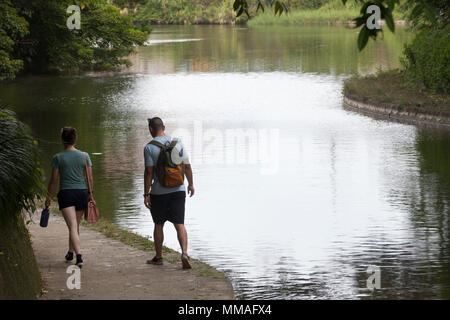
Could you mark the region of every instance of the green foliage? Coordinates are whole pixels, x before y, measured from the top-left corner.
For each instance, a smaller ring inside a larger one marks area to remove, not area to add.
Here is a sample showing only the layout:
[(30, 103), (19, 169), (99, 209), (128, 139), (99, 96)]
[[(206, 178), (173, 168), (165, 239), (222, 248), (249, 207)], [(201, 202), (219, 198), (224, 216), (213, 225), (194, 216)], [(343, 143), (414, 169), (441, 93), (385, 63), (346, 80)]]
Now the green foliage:
[[(295, 25), (329, 23), (338, 23), (351, 21), (359, 12), (355, 6), (343, 6), (340, 0), (336, 1), (331, 1), (325, 4), (324, 6), (317, 9), (291, 9), (288, 15), (275, 16), (271, 13), (267, 13), (261, 14), (253, 18), (248, 22), (249, 26), (268, 25)], [(336, 5), (337, 2), (340, 5)]]
[(415, 0), (413, 1), (406, 1), (401, 5), (402, 9), (406, 12), (408, 20), (412, 22), (413, 26), (418, 29), (421, 29), (429, 27), (433, 27), (442, 28), (450, 22), (449, 16), (450, 8), (450, 2), (446, 1), (436, 0)]
[(138, 5), (142, 5), (146, 3), (148, 1), (146, 0), (112, 0), (113, 4), (121, 8), (134, 8), (138, 6)]
[[(396, 6), (402, 2), (399, 0), (354, 0), (350, 1), (357, 4), (361, 7), (359, 16), (353, 19), (360, 30), (357, 43), (359, 50), (363, 50), (368, 42), (369, 38), (376, 39), (382, 29), (368, 29), (367, 22), (373, 14), (366, 11), (370, 5), (376, 5), (380, 8), (381, 18), (386, 24), (390, 31), (394, 32), (395, 26), (393, 13)], [(447, 25), (449, 21), (448, 12), (449, 14), (450, 4), (447, 2), (436, 0), (410, 0), (403, 3), (403, 10), (411, 9), (408, 18), (413, 24), (421, 26), (430, 26), (434, 27)], [(266, 2), (266, 6), (275, 6), (275, 14), (283, 12), (287, 12), (287, 8), (284, 2), (270, 0)], [(235, 5), (234, 10), (240, 13), (243, 9), (247, 13), (246, 9), (249, 5), (250, 0), (235, 0)], [(264, 10), (264, 6), (261, 0), (254, 0), (258, 8)], [(341, 0), (343, 5), (346, 5), (347, 0)]]
[(24, 18), (19, 16), (16, 9), (11, 5), (11, 1), (7, 0), (0, 1), (0, 80), (10, 78), (14, 78), (15, 74), (21, 70), (23, 66), (23, 62), (19, 59), (15, 59), (11, 55), (14, 49), (14, 44), (28, 33), (28, 24)]
[[(260, 10), (265, 11), (265, 7), (274, 7), (274, 15), (281, 15), (283, 12), (286, 13), (289, 11), (284, 1), (276, 0), (257, 0), (252, 4), (256, 5), (256, 11)], [(233, 5), (233, 9), (236, 13), (238, 17), (245, 13), (250, 19), (249, 8), (249, 4), (247, 0), (234, 0)]]
[(28, 231), (24, 224), (24, 220), (18, 215), (14, 217), (10, 217), (6, 220), (0, 221), (0, 300), (34, 300), (40, 293), (42, 286), (42, 281), (38, 266), (35, 258)]
[(146, 4), (138, 8), (137, 12), (133, 16), (134, 21), (138, 26), (145, 25), (149, 23), (157, 24), (161, 23), (174, 24), (205, 24), (209, 23), (218, 24), (232, 24), (241, 21), (246, 21), (243, 17), (237, 19), (236, 14), (233, 10), (231, 1), (227, 0), (212, 0), (208, 1), (202, 0), (147, 0)]
[(409, 80), (417, 86), (425, 88), (434, 92), (439, 92), (448, 94), (450, 91), (450, 25), (440, 29), (426, 29), (420, 32), (415, 39), (410, 45), (405, 47), (405, 58), (403, 61)]
[[(387, 26), (390, 31), (394, 32), (395, 28), (394, 17), (394, 11), (396, 7), (400, 5), (400, 11), (406, 12), (407, 19), (415, 26), (421, 28), (427, 27), (440, 28), (448, 24), (449, 20), (448, 14), (450, 10), (450, 5), (447, 1), (433, 0), (410, 0), (406, 1), (394, 0), (352, 0), (361, 5), (360, 16), (354, 19), (357, 28), (361, 27), (358, 39), (358, 47), (360, 51), (365, 47), (369, 38), (376, 39), (382, 29), (368, 29), (366, 24), (371, 15), (367, 13), (368, 6), (375, 4), (380, 8), (381, 14), (381, 19), (385, 21)], [(345, 4), (348, 0), (341, 0)]]
[(86, 7), (82, 12), (82, 21), (81, 30), (70, 31), (70, 40), (61, 42), (56, 41), (56, 45), (49, 47), (48, 53), (51, 63), (48, 69), (63, 72), (71, 71), (78, 72), (82, 70), (105, 70), (114, 69), (122, 65), (130, 65), (129, 61), (123, 58), (132, 53), (135, 45), (141, 45), (148, 38), (146, 33), (133, 28), (131, 17), (120, 14), (119, 9), (113, 6), (107, 5), (95, 7)]
[[(143, 44), (149, 36), (147, 32), (135, 29), (131, 17), (120, 14), (120, 10), (105, 0), (16, 0), (12, 3), (8, 0), (1, 1), (0, 22), (0, 79), (11, 78), (24, 66), (25, 71), (37, 73), (45, 72), (71, 73), (89, 70), (107, 70), (130, 64), (126, 57), (133, 52), (135, 46)], [(81, 9), (81, 30), (70, 30), (65, 23), (71, 14), (66, 12), (67, 8), (74, 4), (79, 5)]]
[(45, 189), (41, 181), (41, 170), (39, 167), (38, 143), (30, 136), (28, 128), (21, 122), (17, 120), (13, 112), (4, 109), (0, 109), (0, 221), (6, 217), (7, 219), (17, 214), (23, 209), (32, 213), (36, 208), (35, 200), (40, 198)]
[(70, 72), (77, 72), (87, 70), (104, 70), (113, 69), (123, 65), (128, 65), (129, 61), (123, 58), (133, 52), (134, 46), (142, 44), (148, 38), (145, 32), (135, 30), (130, 17), (120, 14), (119, 9), (100, 0), (87, 2), (81, 12), (81, 30), (70, 30), (65, 26), (68, 15), (65, 10), (72, 1), (66, 0), (56, 2), (50, 1), (47, 5), (40, 8), (33, 7), (35, 12), (31, 24), (32, 36), (37, 37), (42, 45), (38, 47), (31, 63), (31, 68), (36, 67), (36, 61), (39, 67), (45, 67), (44, 72), (55, 71), (59, 73)]

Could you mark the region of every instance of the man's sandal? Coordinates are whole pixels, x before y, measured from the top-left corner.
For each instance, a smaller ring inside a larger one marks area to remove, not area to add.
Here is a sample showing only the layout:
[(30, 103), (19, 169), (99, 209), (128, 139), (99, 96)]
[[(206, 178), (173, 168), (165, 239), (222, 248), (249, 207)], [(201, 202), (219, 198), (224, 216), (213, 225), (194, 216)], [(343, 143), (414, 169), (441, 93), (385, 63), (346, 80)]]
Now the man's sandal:
[(192, 268), (190, 262), (190, 258), (187, 254), (183, 253), (181, 256), (181, 258), (183, 269), (190, 269)]

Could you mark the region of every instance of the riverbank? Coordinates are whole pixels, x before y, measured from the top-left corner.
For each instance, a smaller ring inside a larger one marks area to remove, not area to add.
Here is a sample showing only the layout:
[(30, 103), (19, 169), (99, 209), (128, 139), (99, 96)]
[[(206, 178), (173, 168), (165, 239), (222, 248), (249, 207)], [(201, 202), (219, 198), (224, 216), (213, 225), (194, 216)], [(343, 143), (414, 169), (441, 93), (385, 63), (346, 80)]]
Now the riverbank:
[(60, 215), (52, 214), (47, 228), (40, 228), (38, 214), (35, 214), (29, 228), (37, 262), (43, 278), (44, 286), (40, 299), (48, 300), (59, 299), (126, 299), (164, 299), (171, 300), (186, 299), (190, 300), (207, 299), (235, 299), (231, 282), (223, 273), (200, 261), (192, 259), (192, 270), (182, 270), (180, 259), (180, 254), (165, 247), (164, 254), (165, 260), (163, 266), (148, 265), (145, 261), (153, 257), (153, 242), (148, 239), (121, 229), (108, 221), (102, 220), (97, 224), (91, 225), (83, 222), (79, 229), (83, 248), (84, 265), (81, 271), (81, 289), (67, 289), (66, 281), (70, 275), (65, 272), (69, 265), (64, 260), (64, 256), (67, 251), (68, 232), (64, 220)]
[(431, 124), (450, 128), (450, 96), (442, 94), (435, 94), (409, 86), (405, 74), (398, 71), (387, 71), (374, 76), (354, 77), (346, 80), (344, 86), (344, 102), (346, 106), (363, 112), (376, 114), (396, 120), (418, 123)]

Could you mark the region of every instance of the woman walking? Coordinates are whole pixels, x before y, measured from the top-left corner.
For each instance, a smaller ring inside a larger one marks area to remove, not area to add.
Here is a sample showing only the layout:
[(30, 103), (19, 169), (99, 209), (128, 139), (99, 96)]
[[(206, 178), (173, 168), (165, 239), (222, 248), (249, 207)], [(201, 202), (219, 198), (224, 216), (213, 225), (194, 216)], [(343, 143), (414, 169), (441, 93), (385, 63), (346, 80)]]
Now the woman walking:
[(61, 134), (62, 142), (64, 146), (64, 150), (54, 156), (51, 163), (52, 169), (52, 173), (48, 188), (47, 197), (45, 201), (46, 207), (50, 206), (52, 196), (57, 183), (58, 175), (60, 178), (60, 190), (57, 196), (59, 206), (69, 230), (69, 249), (65, 257), (67, 263), (74, 259), (74, 252), (76, 255), (76, 265), (80, 267), (83, 265), (79, 235), (79, 227), (82, 216), (87, 208), (88, 202), (92, 200), (92, 194), (88, 192), (87, 182), (85, 181), (86, 173), (91, 181), (91, 191), (92, 189), (92, 164), (88, 154), (76, 149), (77, 133), (75, 128), (69, 127), (63, 127)]

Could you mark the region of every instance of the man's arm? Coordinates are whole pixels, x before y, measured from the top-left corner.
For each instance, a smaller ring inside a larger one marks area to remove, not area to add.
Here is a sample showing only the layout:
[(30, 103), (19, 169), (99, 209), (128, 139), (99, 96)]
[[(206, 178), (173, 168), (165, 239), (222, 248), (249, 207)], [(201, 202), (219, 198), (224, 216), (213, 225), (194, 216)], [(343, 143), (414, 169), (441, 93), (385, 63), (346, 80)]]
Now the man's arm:
[(191, 164), (184, 164), (184, 169), (185, 175), (188, 181), (188, 195), (189, 193), (191, 198), (194, 195), (195, 191), (193, 181), (193, 176)]
[(144, 176), (144, 194), (145, 194), (144, 198), (144, 202), (145, 206), (149, 209), (151, 208), (150, 198), (149, 194), (151, 187), (153, 179), (153, 175), (154, 169), (153, 171), (153, 166), (147, 166), (145, 167)]

